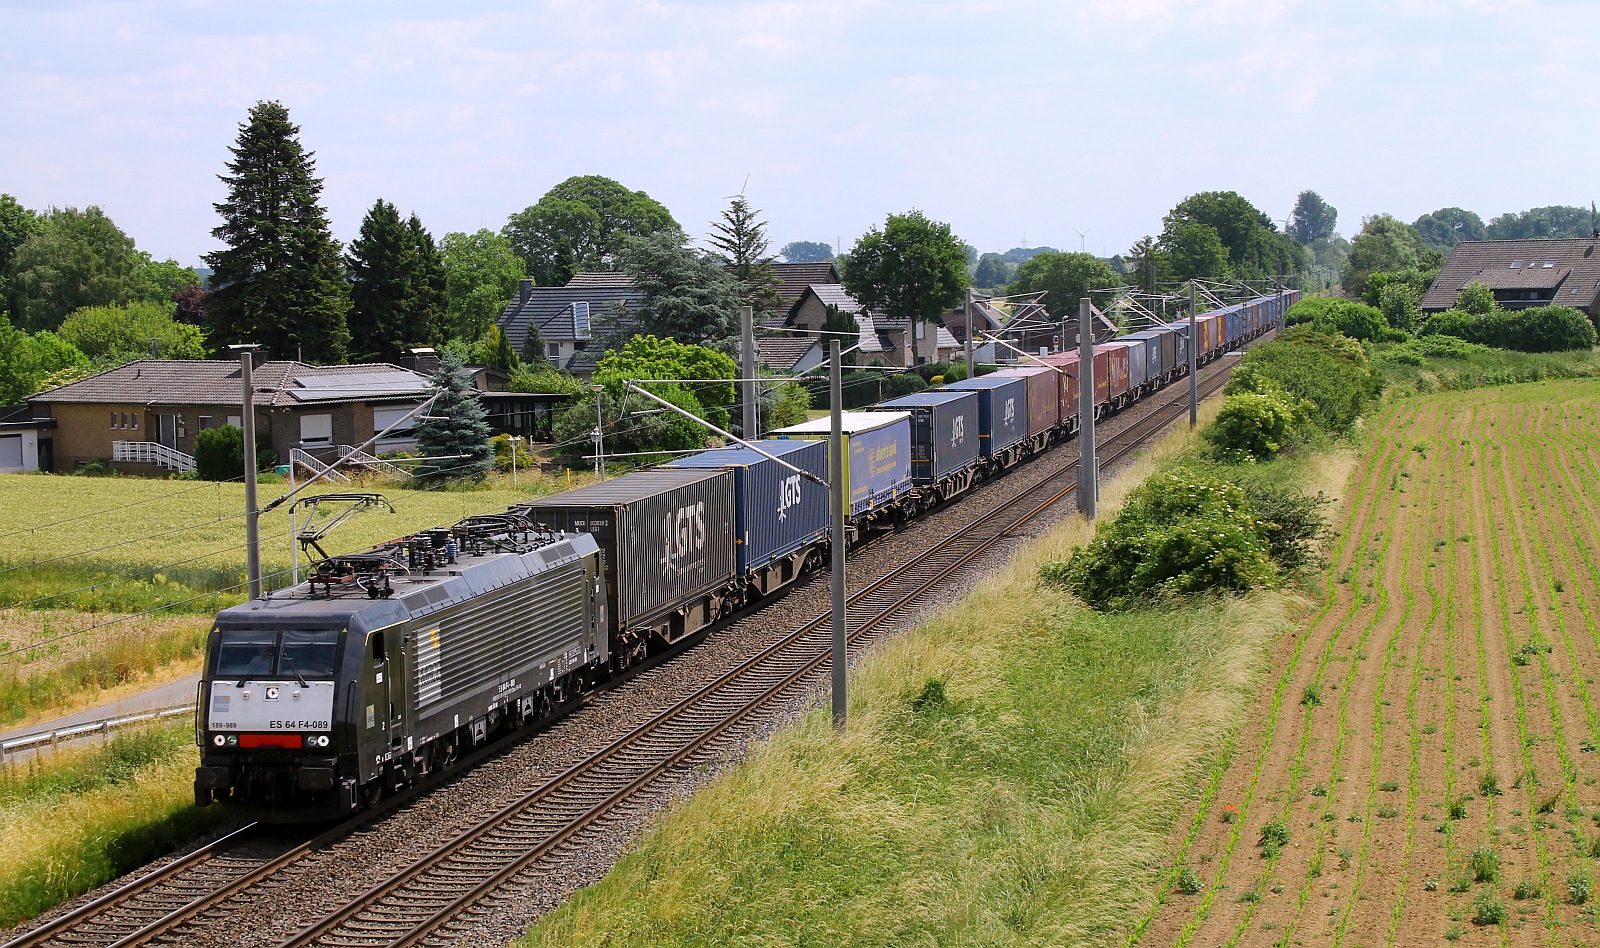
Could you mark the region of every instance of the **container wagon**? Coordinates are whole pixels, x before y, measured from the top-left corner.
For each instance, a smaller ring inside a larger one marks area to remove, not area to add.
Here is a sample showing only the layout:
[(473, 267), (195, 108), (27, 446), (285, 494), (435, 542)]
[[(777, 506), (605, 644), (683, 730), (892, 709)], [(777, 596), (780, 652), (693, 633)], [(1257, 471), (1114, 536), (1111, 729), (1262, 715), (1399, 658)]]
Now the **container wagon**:
[(1148, 379), (1148, 350), (1143, 340), (1131, 340), (1125, 337), (1120, 337), (1106, 344), (1110, 348), (1123, 350), (1126, 354), (1128, 365), (1128, 390), (1127, 401), (1137, 400), (1143, 393)]
[[(910, 413), (903, 412), (868, 411), (846, 411), (841, 413), (845, 442), (850, 514), (853, 526), (859, 530), (888, 526), (901, 517), (901, 501), (912, 493), (911, 465), (912, 449)], [(831, 418), (823, 417), (808, 422), (769, 432), (773, 438), (827, 441), (831, 434)]]
[(1011, 377), (996, 377), (992, 374), (963, 380), (946, 386), (946, 390), (975, 392), (979, 396), (980, 449), (991, 470), (1007, 469), (1021, 459), (1026, 452), (1028, 441), (1028, 424), (1026, 408), (1027, 379)]
[(910, 394), (870, 407), (869, 411), (893, 411), (909, 413), (911, 422), (911, 473), (921, 509), (927, 509), (961, 494), (980, 480), (983, 473), (981, 446), (979, 396), (976, 392), (939, 389)]
[(735, 547), (731, 540), (736, 526), (734, 475), (731, 471), (658, 468), (634, 473), (548, 497), (534, 498), (512, 510), (556, 531), (592, 534), (604, 557), (608, 613), (613, 624), (613, 647), (623, 652), (619, 668), (648, 655), (652, 647), (671, 645), (700, 631), (739, 605)]
[[(1095, 347), (1097, 354), (1103, 351), (1108, 354), (1108, 383), (1106, 405), (1113, 410), (1120, 410), (1130, 402), (1129, 390), (1130, 368), (1127, 347), (1108, 344), (1102, 344)], [(1096, 368), (1098, 377), (1099, 364)]]
[(671, 460), (665, 467), (679, 469), (723, 469), (733, 472), (734, 482), (736, 570), (743, 585), (743, 600), (748, 601), (773, 594), (823, 564), (829, 536), (830, 525), (827, 487), (781, 464), (775, 457), (826, 482), (828, 445), (823, 441), (771, 439), (752, 443), (760, 451), (739, 445)]
[(1062, 398), (1062, 373), (1053, 366), (1030, 362), (993, 373), (988, 377), (1024, 379), (1026, 383), (1026, 411), (1028, 435), (1028, 453), (1035, 453), (1048, 447), (1060, 430)]

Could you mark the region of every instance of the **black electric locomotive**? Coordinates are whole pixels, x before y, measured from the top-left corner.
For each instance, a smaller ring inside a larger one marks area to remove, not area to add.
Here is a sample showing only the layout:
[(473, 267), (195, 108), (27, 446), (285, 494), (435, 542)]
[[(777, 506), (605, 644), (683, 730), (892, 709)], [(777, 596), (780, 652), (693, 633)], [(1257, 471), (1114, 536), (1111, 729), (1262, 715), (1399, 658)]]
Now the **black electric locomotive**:
[(314, 819), (347, 813), (442, 766), (504, 726), (541, 718), (605, 673), (611, 657), (600, 553), (591, 535), (551, 533), (516, 515), (479, 517), (318, 564), (308, 582), (220, 612), (210, 636), (197, 713), (197, 737), (204, 754), (195, 778), (196, 804), (229, 803), (264, 819)]

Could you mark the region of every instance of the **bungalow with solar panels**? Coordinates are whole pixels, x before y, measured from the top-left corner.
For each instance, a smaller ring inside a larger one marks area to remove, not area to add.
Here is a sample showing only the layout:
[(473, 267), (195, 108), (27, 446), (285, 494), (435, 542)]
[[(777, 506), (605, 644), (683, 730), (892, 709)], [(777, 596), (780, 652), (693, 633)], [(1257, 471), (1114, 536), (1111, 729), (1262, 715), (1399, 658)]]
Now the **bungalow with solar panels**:
[(1592, 316), (1600, 305), (1600, 236), (1578, 238), (1466, 241), (1457, 244), (1420, 304), (1424, 314), (1437, 313), (1454, 307), (1461, 289), (1476, 279), (1489, 287), (1502, 308), (1512, 309), (1557, 305), (1574, 307)]
[[(39, 468), (67, 472), (102, 459), (123, 473), (153, 475), (194, 469), (194, 442), (200, 431), (225, 425), (240, 426), (243, 409), (239, 361), (140, 360), (40, 393), (29, 400), (31, 418), (54, 426), (39, 428)], [(313, 366), (291, 361), (264, 361), (252, 371), (257, 431), (266, 433), (281, 462), (305, 455), (325, 461), (342, 456), (398, 422), (396, 427), (367, 450), (372, 455), (415, 448), (412, 412), (435, 391), (426, 376), (391, 364)]]

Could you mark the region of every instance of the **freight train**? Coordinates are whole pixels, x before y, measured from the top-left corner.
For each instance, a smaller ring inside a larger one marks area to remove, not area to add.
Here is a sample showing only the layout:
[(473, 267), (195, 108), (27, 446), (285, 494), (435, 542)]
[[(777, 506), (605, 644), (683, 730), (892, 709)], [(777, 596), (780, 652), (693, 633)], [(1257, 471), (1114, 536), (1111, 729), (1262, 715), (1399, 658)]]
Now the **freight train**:
[[(573, 706), (584, 693), (646, 658), (685, 642), (745, 607), (777, 595), (827, 562), (832, 541), (827, 491), (829, 422), (822, 420), (775, 431), (757, 447), (720, 448), (584, 487), (318, 562), (306, 582), (221, 611), (210, 633), (197, 701), (196, 740), (203, 750), (194, 785), (197, 806), (223, 803), (260, 820), (330, 819), (358, 809), (448, 766), (498, 732), (552, 719)], [(1072, 435), (1078, 428), (1077, 354), (1062, 353), (843, 414), (849, 503), (848, 546), (911, 520)], [(1118, 411), (1186, 374), (1190, 325), (1187, 320), (1120, 337), (1094, 348), (1095, 415)], [(1197, 364), (1207, 363), (1278, 325), (1298, 294), (1290, 291), (1196, 317)]]

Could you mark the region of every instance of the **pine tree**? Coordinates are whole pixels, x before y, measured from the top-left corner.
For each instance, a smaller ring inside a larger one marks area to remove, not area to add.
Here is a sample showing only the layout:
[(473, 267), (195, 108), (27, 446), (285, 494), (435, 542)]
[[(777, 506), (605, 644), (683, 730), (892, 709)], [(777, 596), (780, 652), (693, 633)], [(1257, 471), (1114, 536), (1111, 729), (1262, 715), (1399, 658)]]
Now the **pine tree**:
[(471, 384), (471, 374), (464, 369), (461, 360), (451, 353), (443, 352), (439, 367), (430, 377), (439, 394), (428, 410), (425, 419), (416, 429), (418, 448), (427, 459), (419, 465), (417, 476), (427, 480), (466, 479), (481, 479), (493, 462), (487, 413)]
[(394, 205), (379, 198), (363, 219), (359, 234), (349, 247), (345, 260), (350, 279), (351, 307), (348, 318), (353, 358), (377, 361), (395, 361), (409, 348), (422, 342), (410, 335), (414, 288), (419, 276), (420, 264), (414, 235), (400, 217)]
[(301, 148), (298, 132), (282, 103), (258, 102), (241, 128), (223, 181), (229, 191), (225, 202), (214, 205), (224, 222), (211, 233), (227, 247), (206, 256), (215, 290), (205, 301), (208, 335), (215, 346), (254, 341), (278, 359), (303, 355), (309, 361), (336, 362), (344, 357), (349, 338), (345, 317), (349, 306), (338, 243), (332, 238), (324, 208), (319, 204), (322, 182), (315, 176), (313, 154)]
[(535, 322), (529, 321), (521, 350), (520, 359), (521, 363), (531, 365), (548, 364), (549, 360), (540, 330)]
[(751, 208), (746, 198), (741, 195), (734, 198), (722, 215), (722, 221), (711, 224), (713, 233), (708, 242), (718, 251), (721, 261), (739, 282), (745, 302), (758, 313), (774, 310), (779, 303), (778, 282), (774, 274), (765, 223), (758, 219), (759, 210)]
[(418, 257), (419, 268), (414, 297), (413, 330), (418, 333), (417, 342), (439, 343), (448, 335), (448, 308), (447, 277), (443, 254), (433, 237), (424, 227), (417, 215), (413, 213), (408, 222)]

